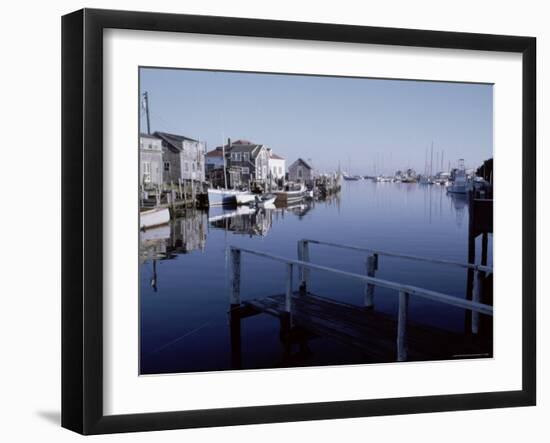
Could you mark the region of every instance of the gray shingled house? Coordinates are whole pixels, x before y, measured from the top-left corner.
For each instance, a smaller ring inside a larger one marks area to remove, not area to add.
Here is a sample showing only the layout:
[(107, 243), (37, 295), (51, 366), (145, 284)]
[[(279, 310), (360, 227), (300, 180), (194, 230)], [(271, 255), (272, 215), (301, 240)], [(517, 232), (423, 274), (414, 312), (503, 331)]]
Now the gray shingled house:
[(139, 157), (139, 163), (140, 184), (145, 188), (153, 188), (151, 187), (162, 185), (163, 181), (163, 163), (162, 140), (152, 135), (144, 134), (140, 134)]
[(289, 181), (307, 183), (313, 179), (314, 175), (314, 171), (312, 165), (301, 158), (299, 158), (288, 167), (288, 177)]
[(205, 182), (205, 143), (185, 136), (161, 132), (156, 131), (154, 135), (162, 140), (163, 158), (163, 178), (165, 183), (177, 183), (178, 179), (187, 180), (196, 180), (201, 182)]
[(269, 153), (267, 147), (262, 144), (256, 144), (246, 140), (238, 140), (230, 145), (228, 156), (228, 165), (229, 169), (228, 173), (232, 182), (230, 186), (248, 185), (251, 182), (266, 182), (269, 174)]

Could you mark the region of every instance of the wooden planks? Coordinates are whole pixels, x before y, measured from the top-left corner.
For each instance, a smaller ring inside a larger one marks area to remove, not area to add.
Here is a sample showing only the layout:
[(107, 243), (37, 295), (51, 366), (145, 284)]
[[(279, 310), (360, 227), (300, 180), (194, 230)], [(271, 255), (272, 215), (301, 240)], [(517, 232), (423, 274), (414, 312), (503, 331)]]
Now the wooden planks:
[[(396, 318), (387, 314), (339, 302), (309, 293), (294, 292), (292, 298), (292, 321), (293, 327), (302, 329), (308, 333), (332, 339), (345, 345), (357, 348), (377, 362), (397, 361), (397, 351), (398, 329)], [(408, 321), (405, 333), (399, 339), (406, 342), (406, 360), (411, 361), (474, 357), (475, 356), (492, 356), (492, 349), (490, 343), (478, 338), (446, 331), (436, 328), (419, 325)], [(254, 311), (258, 313), (265, 313), (281, 318), (286, 314), (285, 294), (281, 294), (242, 302), (243, 314), (249, 315)]]

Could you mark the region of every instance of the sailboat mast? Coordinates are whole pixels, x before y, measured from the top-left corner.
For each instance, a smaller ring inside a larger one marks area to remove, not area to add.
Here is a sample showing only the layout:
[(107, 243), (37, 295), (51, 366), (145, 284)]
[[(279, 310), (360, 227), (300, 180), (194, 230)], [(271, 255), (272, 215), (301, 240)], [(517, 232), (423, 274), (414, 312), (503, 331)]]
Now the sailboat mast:
[(150, 121), (149, 106), (148, 93), (146, 90), (143, 94), (144, 105), (146, 114), (147, 132), (148, 136), (149, 135), (151, 134), (150, 129)]
[(222, 157), (223, 165), (224, 185), (224, 189), (227, 189), (227, 183), (226, 164), (225, 149), (225, 145), (224, 134), (222, 134)]
[(433, 140), (432, 142), (431, 148), (430, 161), (430, 178), (433, 174)]

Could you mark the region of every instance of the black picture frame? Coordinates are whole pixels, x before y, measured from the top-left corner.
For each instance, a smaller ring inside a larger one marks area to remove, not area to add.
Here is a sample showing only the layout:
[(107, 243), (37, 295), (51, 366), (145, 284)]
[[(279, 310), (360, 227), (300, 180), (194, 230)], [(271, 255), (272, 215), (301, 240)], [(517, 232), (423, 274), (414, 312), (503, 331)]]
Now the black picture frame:
[[(536, 83), (536, 38), (417, 30), (207, 16), (83, 9), (64, 16), (62, 20), (62, 426), (82, 434), (93, 434), (327, 419), (536, 405)], [(523, 75), (522, 120), (523, 247), (522, 254), (522, 389), (515, 391), (444, 395), (247, 407), (105, 416), (103, 412), (103, 301), (102, 297), (103, 235), (102, 167), (103, 107), (103, 30), (109, 28), (308, 40), (509, 52), (522, 54)]]

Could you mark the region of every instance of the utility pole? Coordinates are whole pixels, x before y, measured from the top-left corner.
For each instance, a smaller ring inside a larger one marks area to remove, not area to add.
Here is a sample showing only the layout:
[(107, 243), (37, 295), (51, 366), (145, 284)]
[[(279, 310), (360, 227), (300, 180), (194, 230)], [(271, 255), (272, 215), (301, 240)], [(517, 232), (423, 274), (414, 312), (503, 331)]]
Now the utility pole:
[(143, 93), (143, 95), (144, 105), (146, 114), (147, 130), (147, 134), (149, 135), (151, 134), (150, 129), (150, 121), (149, 108), (148, 95), (147, 91)]

